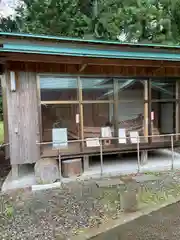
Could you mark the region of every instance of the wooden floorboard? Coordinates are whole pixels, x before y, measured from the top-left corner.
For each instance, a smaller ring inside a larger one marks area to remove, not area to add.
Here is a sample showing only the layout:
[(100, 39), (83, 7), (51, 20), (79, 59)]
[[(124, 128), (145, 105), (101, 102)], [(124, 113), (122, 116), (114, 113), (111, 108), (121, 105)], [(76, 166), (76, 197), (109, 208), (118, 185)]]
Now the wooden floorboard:
[[(50, 146), (43, 146), (42, 151), (41, 157), (57, 157), (60, 151), (61, 158), (65, 159), (73, 157), (81, 157), (85, 155), (93, 156), (100, 155), (100, 148), (98, 147), (92, 148), (84, 147), (84, 149), (81, 149), (79, 144), (74, 145), (76, 146), (69, 146), (68, 149), (59, 151), (56, 149), (52, 149), (52, 147)], [(117, 154), (120, 153), (137, 152), (137, 144), (119, 144), (118, 146), (113, 145), (109, 146), (103, 146), (103, 155)], [(145, 150), (149, 150), (147, 151), (167, 148), (171, 148), (171, 143), (170, 141), (166, 141), (164, 142), (155, 142), (150, 144), (146, 143), (140, 144), (140, 151)], [(175, 143), (174, 141), (174, 147), (180, 147), (180, 141), (176, 141)]]

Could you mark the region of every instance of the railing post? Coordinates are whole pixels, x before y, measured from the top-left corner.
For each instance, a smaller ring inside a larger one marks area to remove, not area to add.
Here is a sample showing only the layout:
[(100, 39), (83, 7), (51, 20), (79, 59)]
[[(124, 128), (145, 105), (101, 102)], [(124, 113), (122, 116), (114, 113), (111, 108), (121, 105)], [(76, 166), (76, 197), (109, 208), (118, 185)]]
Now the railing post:
[(100, 155), (101, 169), (101, 177), (103, 174), (103, 154), (102, 145), (102, 141), (100, 138)]
[(172, 155), (172, 159), (171, 170), (175, 169), (174, 168), (174, 146), (173, 135), (171, 135), (171, 147)]
[(139, 144), (140, 140), (139, 142), (139, 135), (137, 138), (137, 152), (138, 166), (138, 174), (140, 171), (140, 148)]

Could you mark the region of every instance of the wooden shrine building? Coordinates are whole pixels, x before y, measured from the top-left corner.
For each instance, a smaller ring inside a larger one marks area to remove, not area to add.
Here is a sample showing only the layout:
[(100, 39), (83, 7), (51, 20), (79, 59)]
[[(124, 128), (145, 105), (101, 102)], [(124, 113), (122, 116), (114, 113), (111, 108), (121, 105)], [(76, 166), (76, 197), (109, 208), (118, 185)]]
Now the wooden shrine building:
[(174, 146), (179, 146), (180, 120), (180, 47), (144, 44), (134, 44), (88, 40), (47, 36), (11, 33), (4, 33), (0, 32), (0, 51), (1, 79), (3, 99), (5, 135), (5, 143), (9, 143), (9, 147), (6, 147), (6, 157), (10, 157), (11, 163), (14, 169), (21, 164), (34, 163), (42, 157), (57, 157), (60, 152), (62, 158), (68, 158), (90, 156), (99, 154), (101, 144), (103, 154), (137, 151), (137, 147), (141, 150), (170, 147), (172, 142)]

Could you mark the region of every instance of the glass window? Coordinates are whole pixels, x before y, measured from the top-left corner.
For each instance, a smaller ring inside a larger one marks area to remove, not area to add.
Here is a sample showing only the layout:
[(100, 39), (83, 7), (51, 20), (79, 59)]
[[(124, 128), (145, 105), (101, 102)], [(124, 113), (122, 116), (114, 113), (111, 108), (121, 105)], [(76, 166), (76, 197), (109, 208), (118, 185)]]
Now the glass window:
[(97, 78), (81, 78), (82, 86), (82, 90), (83, 100), (104, 100), (112, 100), (113, 98), (113, 79)]
[[(131, 143), (131, 139), (129, 137), (131, 136), (131, 132), (138, 132), (139, 137), (140, 136), (144, 136), (145, 134), (145, 129), (144, 112), (144, 105), (143, 98), (141, 101), (125, 102), (119, 102), (118, 105), (118, 128), (121, 129), (125, 129), (127, 139), (128, 143), (130, 141)], [(145, 142), (145, 138), (140, 138), (140, 143), (141, 143)]]
[[(65, 142), (65, 146), (62, 145), (58, 147), (60, 148), (62, 153), (65, 152), (73, 152), (71, 153), (80, 152), (81, 150), (81, 143), (77, 141), (81, 137), (80, 130), (80, 126), (79, 117), (77, 122), (77, 115), (79, 116), (79, 105), (77, 104), (61, 104), (59, 105), (49, 105), (45, 106), (43, 105), (41, 106), (42, 112), (42, 142), (46, 142), (50, 143), (42, 146), (42, 153), (48, 156), (55, 153), (51, 152), (57, 148), (52, 144), (53, 140), (53, 128), (66, 128), (67, 130), (67, 137), (68, 143)], [(57, 138), (61, 137), (58, 134)]]
[(75, 77), (55, 77), (44, 76), (40, 77), (40, 85), (41, 97), (41, 101), (61, 101), (76, 100), (78, 99), (77, 88), (77, 78)]
[(67, 128), (68, 134), (68, 140), (72, 140), (79, 139), (80, 134), (79, 129), (79, 121), (77, 121), (77, 114), (79, 120), (79, 105), (77, 104), (62, 104), (60, 105), (48, 105), (46, 106), (42, 105), (42, 116), (43, 136), (43, 141), (47, 142), (51, 142), (52, 140), (52, 129), (55, 128)]
[(165, 80), (161, 79), (163, 80), (151, 80), (151, 89), (152, 99), (162, 101), (164, 98), (164, 100), (173, 99), (175, 98), (175, 91), (176, 81), (174, 80)]
[(144, 99), (144, 82), (143, 80), (127, 79), (118, 79), (118, 95), (119, 101), (124, 102), (141, 101), (145, 100)]
[(84, 138), (88, 138), (101, 137), (101, 128), (103, 127), (107, 127), (107, 126), (111, 127), (112, 133), (112, 137), (114, 132), (113, 127), (113, 104), (109, 103), (91, 103), (87, 104), (83, 104), (83, 111), (84, 117), (83, 115), (84, 121)]
[(173, 101), (169, 102), (156, 102), (152, 103), (151, 110), (153, 113), (153, 119), (151, 119), (152, 127), (152, 132), (153, 138), (152, 136), (152, 141), (157, 142), (162, 141), (170, 141), (171, 139), (172, 138), (168, 135), (169, 136), (160, 136), (158, 135), (171, 134), (175, 133), (175, 102), (171, 102)]

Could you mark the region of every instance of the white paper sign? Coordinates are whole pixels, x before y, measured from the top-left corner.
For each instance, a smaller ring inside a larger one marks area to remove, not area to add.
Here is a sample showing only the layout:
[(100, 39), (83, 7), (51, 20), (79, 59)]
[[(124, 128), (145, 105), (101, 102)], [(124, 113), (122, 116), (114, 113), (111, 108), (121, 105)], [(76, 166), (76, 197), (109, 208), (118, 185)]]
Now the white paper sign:
[(15, 72), (11, 71), (10, 74), (11, 87), (11, 91), (16, 91), (16, 81)]
[(67, 130), (67, 128), (53, 128), (52, 131), (52, 137), (53, 143), (53, 147), (57, 148), (60, 147), (67, 147), (68, 145)]
[(77, 123), (81, 122), (79, 120), (79, 114), (76, 114), (76, 123)]
[(151, 120), (154, 120), (154, 112), (152, 110), (151, 115)]
[(130, 132), (130, 135), (131, 143), (138, 143), (139, 139), (139, 133), (137, 131), (134, 131)]
[(122, 129), (120, 127), (118, 131), (119, 143), (127, 143), (126, 134), (126, 129)]
[(100, 143), (99, 138), (86, 138), (86, 146), (89, 147), (95, 147), (100, 146)]
[(112, 134), (111, 129), (110, 127), (102, 127), (101, 130), (101, 137), (104, 138), (112, 138)]

